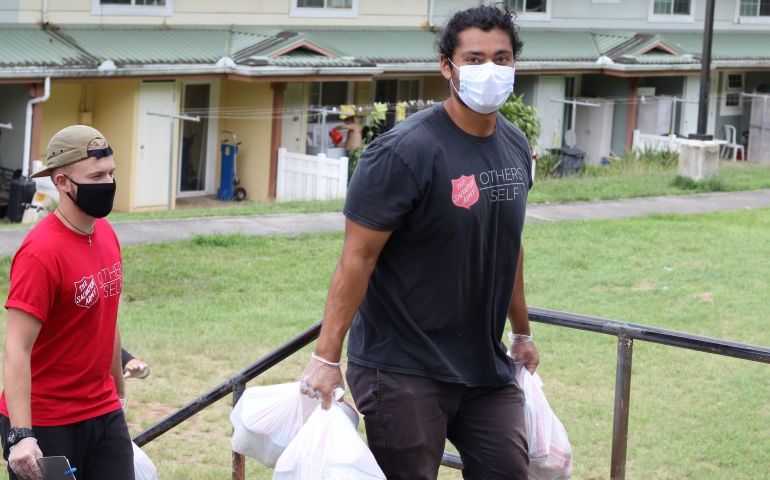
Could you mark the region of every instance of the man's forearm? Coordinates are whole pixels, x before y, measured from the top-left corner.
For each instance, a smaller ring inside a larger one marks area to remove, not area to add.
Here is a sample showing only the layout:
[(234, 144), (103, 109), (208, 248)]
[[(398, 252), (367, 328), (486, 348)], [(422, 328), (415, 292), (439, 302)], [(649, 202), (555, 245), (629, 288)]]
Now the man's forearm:
[(116, 325), (116, 330), (115, 334), (113, 359), (111, 371), (119, 398), (125, 398), (124, 379), (123, 374), (121, 354), (122, 348), (122, 344), (119, 330)]
[(524, 291), (524, 251), (521, 247), (519, 254), (515, 278), (515, 282), (511, 302), (509, 307), (508, 316), (513, 332), (517, 334), (521, 334), (530, 335), (530, 331), (527, 307)]
[(12, 427), (21, 428), (32, 428), (31, 413), (31, 352), (27, 352), (22, 349), (6, 344), (3, 365), (3, 382), (6, 398), (6, 402)]
[(356, 312), (363, 300), (374, 265), (375, 261), (353, 255), (342, 257), (333, 276), (325, 308), (321, 333), (315, 350), (316, 354), (327, 360), (337, 362), (340, 358), (344, 339), (349, 329)]

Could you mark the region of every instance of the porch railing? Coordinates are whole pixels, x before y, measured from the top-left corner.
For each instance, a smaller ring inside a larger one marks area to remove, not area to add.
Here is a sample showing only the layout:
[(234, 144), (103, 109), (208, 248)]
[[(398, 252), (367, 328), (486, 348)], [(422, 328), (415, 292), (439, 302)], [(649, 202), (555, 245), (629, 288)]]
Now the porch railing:
[[(770, 348), (695, 335), (632, 323), (537, 308), (529, 308), (529, 317), (531, 321), (615, 336), (618, 340), (614, 410), (612, 434), (612, 450), (610, 462), (610, 479), (625, 479), (628, 430), (632, 358), (634, 340), (638, 340), (763, 363), (770, 364)], [(133, 439), (141, 447), (233, 392), (233, 406), (243, 393), (246, 384), (315, 340), (320, 332), (320, 322), (305, 330), (288, 342), (148, 429)], [(239, 454), (232, 453), (232, 480), (245, 480), (245, 458)], [(441, 465), (462, 470), (462, 463), (458, 454), (444, 453)]]

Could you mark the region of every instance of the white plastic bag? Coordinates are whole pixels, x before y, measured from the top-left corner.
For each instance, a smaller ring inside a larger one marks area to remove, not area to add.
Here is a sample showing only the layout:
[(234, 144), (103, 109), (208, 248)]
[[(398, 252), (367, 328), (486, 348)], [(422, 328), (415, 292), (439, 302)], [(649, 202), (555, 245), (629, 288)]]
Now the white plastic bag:
[(232, 439), (232, 450), (255, 459), (269, 467), (274, 466), (278, 458), (319, 404), (317, 400), (313, 400), (300, 393), (299, 382), (247, 388), (234, 408), (230, 416), (234, 431)]
[(324, 410), (319, 406), (276, 463), (273, 480), (382, 480), (386, 478), (370, 451), (359, 435), (348, 416), (339, 405), (333, 404), (329, 410)]
[(156, 467), (143, 450), (134, 443), (132, 441), (134, 464), (135, 480), (157, 480), (158, 478)]
[(542, 389), (542, 382), (537, 374), (532, 374), (525, 368), (519, 368), (516, 375), (517, 381), (525, 396), (525, 421), (530, 459), (529, 480), (561, 480), (569, 478), (572, 473), (572, 451), (565, 428), (551, 409)]

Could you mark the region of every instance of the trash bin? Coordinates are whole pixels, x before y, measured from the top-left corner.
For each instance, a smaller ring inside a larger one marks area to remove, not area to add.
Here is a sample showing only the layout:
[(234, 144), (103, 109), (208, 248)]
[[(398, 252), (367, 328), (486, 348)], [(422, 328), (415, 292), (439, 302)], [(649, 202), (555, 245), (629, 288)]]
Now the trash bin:
[(10, 222), (17, 223), (21, 222), (26, 206), (31, 203), (36, 191), (36, 185), (34, 181), (26, 178), (18, 178), (11, 181), (9, 199), (7, 211), (7, 216)]
[(549, 151), (559, 157), (559, 161), (556, 168), (556, 173), (561, 176), (565, 176), (576, 175), (582, 171), (585, 161), (585, 156), (586, 152), (575, 148), (568, 147), (558, 148), (552, 149)]

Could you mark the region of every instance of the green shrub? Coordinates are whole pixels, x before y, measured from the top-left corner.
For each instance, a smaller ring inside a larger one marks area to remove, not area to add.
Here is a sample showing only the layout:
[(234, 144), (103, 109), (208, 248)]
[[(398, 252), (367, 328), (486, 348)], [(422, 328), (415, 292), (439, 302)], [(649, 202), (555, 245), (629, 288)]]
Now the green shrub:
[(540, 120), (534, 107), (525, 105), (523, 101), (523, 97), (512, 93), (509, 98), (498, 111), (507, 119), (519, 128), (525, 135), (533, 152), (536, 150), (537, 143), (541, 129)]
[(547, 178), (555, 176), (555, 170), (559, 161), (560, 157), (554, 154), (549, 153), (538, 157), (536, 163), (536, 173), (535, 178), (538, 179)]

